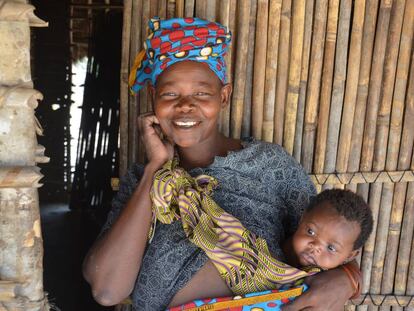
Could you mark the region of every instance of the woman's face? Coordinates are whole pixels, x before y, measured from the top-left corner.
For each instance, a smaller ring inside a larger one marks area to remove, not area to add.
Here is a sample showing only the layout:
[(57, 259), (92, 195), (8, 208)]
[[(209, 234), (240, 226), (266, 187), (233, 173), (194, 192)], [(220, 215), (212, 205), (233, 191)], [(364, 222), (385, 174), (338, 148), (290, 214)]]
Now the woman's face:
[(209, 68), (206, 64), (192, 61), (183, 61), (175, 64), (165, 70), (158, 78), (156, 87), (152, 89), (154, 104), (154, 112), (160, 123), (161, 128), (164, 134), (170, 138), (175, 144), (181, 147), (191, 147), (215, 137), (218, 132), (218, 121), (220, 110), (227, 105), (229, 97), (231, 93), (231, 86), (227, 85), (223, 86), (218, 78)]
[(305, 213), (298, 228), (293, 237), (293, 249), (301, 266), (318, 266), (324, 270), (334, 268), (355, 257), (359, 252), (353, 249), (354, 244), (360, 233), (360, 227), (358, 223), (354, 221), (348, 221), (344, 217), (339, 215), (333, 207), (323, 206), (329, 202), (323, 202), (311, 210)]

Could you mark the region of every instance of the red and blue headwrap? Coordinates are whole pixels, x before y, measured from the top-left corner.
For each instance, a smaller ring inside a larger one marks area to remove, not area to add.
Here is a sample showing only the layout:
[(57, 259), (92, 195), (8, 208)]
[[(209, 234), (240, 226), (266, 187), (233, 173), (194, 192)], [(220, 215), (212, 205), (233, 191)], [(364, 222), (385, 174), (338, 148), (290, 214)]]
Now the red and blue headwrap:
[(156, 18), (149, 20), (150, 34), (144, 43), (144, 49), (137, 56), (129, 77), (129, 84), (133, 93), (137, 93), (145, 84), (148, 80), (154, 86), (158, 76), (168, 67), (178, 62), (188, 60), (206, 63), (222, 82), (226, 84), (226, 67), (224, 59), (231, 38), (231, 34), (225, 27), (218, 23), (204, 20), (197, 18), (178, 18), (163, 20)]

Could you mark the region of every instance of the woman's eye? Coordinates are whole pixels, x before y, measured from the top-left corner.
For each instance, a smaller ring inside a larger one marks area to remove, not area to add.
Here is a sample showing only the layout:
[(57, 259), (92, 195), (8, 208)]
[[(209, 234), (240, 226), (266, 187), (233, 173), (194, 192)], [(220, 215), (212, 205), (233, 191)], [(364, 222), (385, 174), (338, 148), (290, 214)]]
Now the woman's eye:
[(336, 248), (332, 245), (328, 245), (328, 247), (327, 247), (330, 252), (336, 252)]
[(160, 95), (163, 97), (174, 97), (178, 96), (176, 93), (172, 92), (165, 92)]
[(197, 92), (193, 95), (196, 96), (209, 96), (210, 94), (206, 92)]
[(307, 231), (308, 234), (312, 236), (316, 234), (315, 233), (312, 229), (308, 228)]

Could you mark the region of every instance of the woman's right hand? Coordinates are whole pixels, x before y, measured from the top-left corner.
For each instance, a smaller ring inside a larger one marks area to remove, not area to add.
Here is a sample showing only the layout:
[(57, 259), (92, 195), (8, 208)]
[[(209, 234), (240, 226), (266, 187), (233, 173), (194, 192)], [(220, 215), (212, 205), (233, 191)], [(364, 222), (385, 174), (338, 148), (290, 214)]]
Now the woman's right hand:
[(146, 114), (140, 115), (138, 118), (138, 127), (141, 139), (145, 147), (146, 152), (148, 160), (148, 165), (150, 165), (157, 169), (161, 168), (167, 161), (172, 159), (174, 155), (174, 148), (172, 142), (161, 138), (161, 130), (159, 121), (155, 115), (151, 112)]

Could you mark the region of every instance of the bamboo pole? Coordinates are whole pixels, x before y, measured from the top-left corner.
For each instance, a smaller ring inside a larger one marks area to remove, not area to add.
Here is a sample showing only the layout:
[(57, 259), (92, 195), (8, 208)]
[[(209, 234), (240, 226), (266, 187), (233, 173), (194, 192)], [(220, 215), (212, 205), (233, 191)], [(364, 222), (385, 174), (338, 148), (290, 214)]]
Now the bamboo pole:
[(122, 39), (122, 46), (120, 82), (120, 129), (119, 127), (120, 135), (119, 169), (119, 175), (123, 176), (126, 172), (128, 165), (128, 115), (129, 93), (128, 79), (130, 63), (129, 65), (130, 43), (131, 17), (132, 11), (132, 0), (125, 0), (124, 3), (123, 26)]
[[(410, 258), (410, 251), (412, 251), (411, 241), (413, 240), (414, 222), (414, 182), (409, 182), (408, 186), (401, 232), (400, 245), (398, 252), (397, 266), (395, 280), (395, 293), (405, 293), (408, 285), (412, 280), (408, 282), (408, 277)], [(404, 124), (402, 136), (401, 140), (400, 155), (398, 159), (398, 167), (408, 167), (412, 156), (414, 140), (414, 126), (412, 120), (414, 120), (414, 49), (411, 56), (411, 67), (405, 103)], [(408, 1), (406, 10), (407, 14), (412, 14), (413, 10), (413, 3)], [(404, 27), (409, 27), (410, 22), (404, 23)], [(411, 276), (414, 271), (411, 268)], [(410, 292), (414, 295), (414, 290)], [(412, 167), (414, 163), (411, 163)]]
[(195, 0), (185, 0), (185, 4), (184, 15), (186, 17), (192, 17), (194, 16)]
[(301, 67), (303, 48), (305, 17), (305, 10), (306, 0), (298, 0), (293, 2), (292, 24), (291, 57), (289, 68), (288, 89), (284, 125), (283, 144), (288, 153), (293, 154), (293, 150), (296, 124), (298, 103), (300, 83), (301, 73)]
[[(389, 141), (387, 153), (386, 166), (387, 170), (397, 169), (397, 166), (409, 168), (410, 162), (399, 162), (398, 158), (401, 135), (403, 117), (405, 94), (409, 70), (410, 52), (411, 52), (414, 26), (414, 7), (412, 0), (410, 9), (410, 1), (406, 3), (404, 17), (400, 21), (404, 20), (400, 41), (397, 72), (392, 103), (392, 108), (391, 121), (389, 133)], [(392, 293), (395, 286), (394, 279), (398, 252), (401, 247), (410, 247), (410, 245), (399, 245), (404, 209), (404, 204), (407, 187), (406, 182), (395, 185), (393, 204), (390, 223), (389, 236), (387, 244), (387, 252), (385, 260), (384, 272), (381, 291), (384, 293)]]
[(206, 0), (205, 17), (206, 19), (210, 21), (215, 21), (216, 19), (216, 7), (217, 3), (216, 0), (208, 0), (207, 2)]
[(195, 16), (204, 19), (206, 19), (206, 8), (208, 3), (207, 0), (199, 0), (195, 1)]
[(380, 96), (380, 104), (377, 119), (377, 125), (375, 142), (374, 147), (374, 161), (373, 166), (382, 169), (385, 167), (386, 155), (386, 148), (383, 146), (387, 146), (389, 130), (392, 99), (394, 88), (398, 56), (399, 44), (401, 34), (403, 17), (404, 17), (405, 0), (396, 0), (392, 6), (389, 33), (387, 40), (387, 47), (383, 72), (383, 78)]
[(379, 3), (378, 0), (368, 0), (365, 11), (364, 30), (362, 45), (363, 57), (361, 57), (360, 69), (357, 95), (355, 111), (352, 132), (351, 148), (348, 163), (348, 172), (354, 172), (359, 170), (363, 135), (365, 114), (368, 95), (368, 89), (370, 77), (371, 65), (373, 51), (375, 31)]
[(365, 272), (362, 275), (362, 293), (366, 293), (370, 292), (371, 275), (372, 267), (372, 260), (375, 248), (375, 244), (377, 233), (378, 222), (378, 218), (380, 202), (380, 196), (382, 188), (382, 184), (374, 183), (369, 188), (369, 198), (368, 202), (372, 210), (373, 218), (373, 229), (372, 233), (365, 244), (361, 262), (361, 270)]
[(346, 172), (349, 156), (351, 140), (352, 128), (353, 123), (358, 82), (361, 57), (362, 38), (364, 21), (365, 5), (366, 0), (357, 0), (354, 5), (354, 10), (349, 53), (348, 62), (347, 79), (341, 124), (336, 165), (336, 170), (339, 172)]
[[(412, 251), (411, 251), (411, 255), (409, 260), (408, 275), (406, 289), (406, 294), (414, 296), (414, 252)], [(412, 206), (410, 207), (414, 206), (414, 183), (410, 183), (408, 190), (407, 201), (407, 205)], [(408, 227), (411, 229), (411, 238), (412, 236), (413, 221), (411, 219), (411, 223), (406, 222)], [(413, 250), (414, 248), (414, 239), (412, 238), (411, 250)]]
[(265, 95), (264, 90), (265, 86), (266, 66), (266, 48), (259, 48), (259, 46), (267, 46), (268, 43), (267, 38), (269, 0), (258, 0), (257, 11), (257, 16), (256, 31), (254, 57), (254, 70), (253, 75), (254, 79), (252, 99), (252, 135), (257, 139), (261, 139), (262, 137), (263, 116)]
[(330, 0), (329, 3), (326, 40), (325, 46), (323, 66), (321, 91), (319, 107), (318, 127), (316, 139), (315, 153), (314, 170), (315, 173), (322, 173), (324, 168), (327, 135), (330, 106), (330, 102), (332, 87), (332, 81), (334, 69), (335, 49), (337, 34), (337, 26), (339, 10), (339, 0)]
[[(162, 16), (160, 14), (163, 12), (158, 12), (158, 0), (149, 0), (145, 1), (144, 0), (144, 5), (146, 5), (150, 7), (149, 15), (146, 15), (142, 14), (144, 18), (144, 16), (148, 19), (152, 18), (157, 16), (162, 18)], [(145, 26), (144, 29), (149, 24), (142, 25)], [(146, 2), (148, 3), (145, 3)]]
[(278, 53), (278, 63), (276, 81), (276, 96), (273, 126), (273, 142), (282, 145), (283, 140), (284, 114), (287, 92), (288, 74), (290, 51), (290, 35), (291, 13), (292, 0), (283, 0), (282, 4), (280, 22), (280, 29)]
[(390, 16), (391, 7), (392, 3), (387, 0), (382, 0), (380, 6), (379, 14), (376, 31), (373, 56), (373, 60), (371, 70), (371, 76), (369, 86), (369, 90), (365, 123), (361, 158), (360, 169), (363, 171), (370, 171), (372, 167), (374, 152), (374, 146), (376, 127), (377, 116), (380, 98), (381, 80), (382, 82), (385, 53)]
[(160, 17), (162, 19), (166, 19), (167, 17), (167, 0), (157, 0), (157, 7), (158, 7), (157, 11), (158, 17)]
[(335, 67), (330, 112), (328, 127), (328, 132), (324, 170), (325, 172), (329, 173), (334, 171), (336, 162), (340, 122), (342, 114), (342, 109), (346, 76), (346, 70), (350, 23), (352, 1), (348, 0), (340, 1), (340, 11), (338, 25), (338, 33), (336, 50)]
[(296, 125), (293, 153), (294, 158), (299, 162), (301, 157), (303, 127), (305, 106), (307, 85), (309, 70), (310, 53), (311, 47), (312, 29), (314, 9), (314, 1), (306, 1), (305, 16), (305, 23), (304, 38), (301, 71), (300, 85), (299, 94)]
[(306, 171), (310, 172), (312, 170), (312, 166), (317, 117), (317, 113), (319, 97), (322, 72), (322, 66), (326, 29), (328, 6), (328, 0), (316, 0), (315, 10), (314, 23), (311, 53), (311, 57), (309, 73), (309, 81), (306, 101), (304, 127), (302, 149), (302, 156), (301, 163)]
[(249, 24), (249, 36), (248, 42), (250, 42), (249, 47), (247, 50), (247, 55), (246, 78), (244, 93), (243, 114), (242, 120), (241, 137), (250, 137), (251, 135), (252, 104), (252, 90), (254, 82), (253, 77), (253, 72), (254, 54), (256, 46), (254, 45), (255, 39), (255, 30), (257, 10), (257, 1), (251, 1), (250, 15)]
[(176, 0), (167, 0), (167, 18), (170, 19), (174, 17), (177, 17), (176, 12), (176, 4), (177, 6)]
[[(221, 112), (219, 128), (224, 135), (229, 136), (230, 134), (230, 109), (231, 105), (229, 103)], [(224, 25), (226, 25), (231, 31), (230, 14), (230, 0), (224, 0), (220, 2), (220, 11), (219, 22)], [(229, 43), (228, 52), (225, 58), (227, 69), (227, 81), (231, 84), (232, 63), (231, 58), (232, 60), (232, 47), (234, 44), (234, 32), (232, 41), (230, 45)]]
[[(399, 39), (401, 31), (403, 16), (403, 12), (405, 4), (405, 0), (398, 0), (392, 4), (389, 32), (387, 40), (387, 48), (385, 57), (384, 72), (384, 77), (381, 89), (381, 98), (376, 131), (373, 170), (376, 171), (382, 170), (385, 166), (385, 151), (383, 153), (384, 145), (380, 143), (387, 143), (391, 101), (392, 97), (392, 93), (387, 88), (392, 90), (395, 77), (397, 54), (398, 56)], [(377, 241), (373, 259), (373, 266), (371, 284), (371, 293), (378, 293), (382, 290), (389, 290), (392, 288), (393, 280), (383, 278), (388, 232), (388, 228), (390, 224), (392, 198), (394, 190), (393, 184), (384, 184), (378, 225), (379, 231), (376, 235), (380, 238)], [(393, 221), (398, 222), (399, 215)]]
[(232, 97), (231, 118), (230, 122), (231, 126), (231, 136), (234, 138), (240, 138), (241, 134), (242, 119), (243, 115), (244, 91), (246, 82), (245, 77), (247, 65), (247, 57), (248, 47), (249, 23), (243, 22), (249, 19), (251, 6), (250, 1), (243, 1), (238, 3), (239, 7), (238, 18), (238, 28), (237, 35), (238, 37), (236, 55), (234, 90)]
[[(137, 97), (131, 94), (129, 100), (128, 117), (129, 129), (128, 138), (129, 142), (128, 149), (128, 160), (129, 165), (136, 162), (138, 157), (138, 152), (142, 150), (138, 150), (138, 133), (136, 123), (136, 119), (139, 111)], [(141, 44), (142, 38), (140, 29), (142, 29), (141, 25), (142, 21), (140, 12), (142, 11), (142, 0), (135, 0), (132, 4), (131, 32), (130, 35), (130, 56), (129, 63), (133, 65), (135, 57), (138, 53), (141, 48)]]
[(185, 0), (176, 0), (175, 13), (176, 16), (179, 17), (185, 17)]
[(262, 138), (264, 141), (271, 142), (273, 141), (273, 133), (274, 129), (273, 125), (275, 109), (276, 87), (276, 81), (278, 61), (278, 51), (280, 32), (280, 24), (282, 0), (270, 0), (269, 8), (268, 31), (268, 37), (273, 39), (267, 41), (266, 65), (265, 89), (264, 108), (262, 134)]

